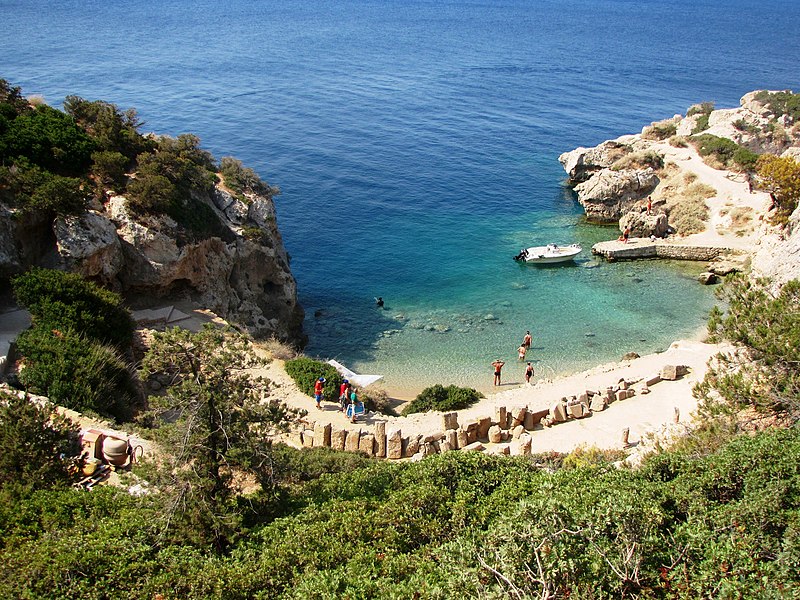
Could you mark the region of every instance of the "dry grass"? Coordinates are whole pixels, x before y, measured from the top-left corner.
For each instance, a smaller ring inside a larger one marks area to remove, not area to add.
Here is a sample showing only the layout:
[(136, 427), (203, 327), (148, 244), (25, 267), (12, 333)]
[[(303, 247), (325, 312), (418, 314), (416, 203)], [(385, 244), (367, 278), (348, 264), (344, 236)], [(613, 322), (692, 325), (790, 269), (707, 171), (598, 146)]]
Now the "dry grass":
[(688, 142), (686, 136), (681, 136), (675, 135), (670, 137), (668, 141), (669, 145), (678, 148), (684, 148), (688, 146)]
[(725, 216), (729, 215), (730, 221), (727, 226), (718, 228), (718, 232), (722, 233), (729, 231), (740, 237), (748, 234), (754, 232), (754, 210), (748, 206), (733, 207), (729, 205), (720, 210), (720, 215)]
[(295, 358), (299, 355), (298, 351), (290, 345), (274, 337), (267, 340), (258, 341), (258, 346), (265, 351), (272, 357), (279, 360), (289, 360)]
[(709, 217), (709, 210), (705, 203), (706, 199), (715, 196), (717, 192), (714, 188), (705, 184), (698, 182), (696, 174), (689, 172), (683, 172), (675, 163), (667, 163), (660, 174), (661, 181), (654, 195), (654, 200), (665, 200), (665, 209), (669, 217), (669, 224), (681, 235), (687, 235), (705, 230), (707, 221)]
[(652, 168), (657, 171), (664, 167), (664, 160), (662, 155), (654, 151), (643, 151), (628, 154), (618, 159), (612, 164), (610, 168), (615, 171), (626, 169), (639, 169)]

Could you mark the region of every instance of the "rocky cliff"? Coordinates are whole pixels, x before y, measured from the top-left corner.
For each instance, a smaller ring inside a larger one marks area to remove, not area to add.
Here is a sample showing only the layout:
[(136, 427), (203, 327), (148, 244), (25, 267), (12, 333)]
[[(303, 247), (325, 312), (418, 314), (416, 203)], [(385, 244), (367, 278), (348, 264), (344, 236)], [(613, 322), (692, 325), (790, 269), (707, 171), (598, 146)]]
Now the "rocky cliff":
[(49, 219), (28, 216), (17, 210), (0, 204), (0, 277), (5, 279), (32, 266), (67, 269), (120, 292), (134, 305), (146, 307), (177, 300), (189, 300), (246, 328), (257, 337), (275, 336), (297, 344), (305, 342), (302, 330), (303, 311), (297, 302), (296, 284), (289, 267), (289, 259), (276, 224), (274, 205), (271, 198), (248, 193), (235, 197), (218, 184), (207, 197), (199, 199), (211, 208), (220, 222), (214, 235), (196, 238), (167, 215), (137, 215), (131, 210), (125, 197), (117, 195), (79, 215)]
[[(732, 142), (745, 149), (758, 154), (767, 153), (785, 156), (800, 156), (800, 121), (795, 107), (797, 96), (788, 91), (781, 92), (753, 91), (741, 97), (739, 108), (714, 110), (711, 104), (692, 106), (685, 116), (679, 115), (645, 126), (640, 134), (622, 136), (615, 140), (606, 141), (593, 148), (578, 148), (558, 157), (568, 176), (568, 184), (574, 187), (578, 200), (590, 220), (602, 222), (616, 222), (632, 210), (638, 210), (650, 195), (661, 190), (663, 173), (660, 169), (659, 158), (663, 159), (665, 146), (687, 147), (709, 136)], [(646, 232), (661, 235), (653, 230)]]

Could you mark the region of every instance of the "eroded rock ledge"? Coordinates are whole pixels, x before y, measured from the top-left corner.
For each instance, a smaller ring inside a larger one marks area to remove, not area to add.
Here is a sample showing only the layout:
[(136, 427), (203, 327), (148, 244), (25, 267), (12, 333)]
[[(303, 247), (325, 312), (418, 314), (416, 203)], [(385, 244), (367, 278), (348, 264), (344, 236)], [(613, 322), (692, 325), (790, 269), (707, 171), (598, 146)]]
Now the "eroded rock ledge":
[(172, 300), (188, 300), (206, 308), (247, 329), (256, 337), (274, 336), (298, 344), (305, 342), (302, 330), (303, 311), (297, 302), (296, 283), (289, 268), (289, 259), (276, 224), (274, 205), (271, 198), (250, 194), (237, 198), (218, 186), (203, 201), (216, 213), (220, 226), (216, 234), (199, 240), (186, 235), (186, 230), (167, 215), (134, 215), (124, 196), (112, 196), (81, 215), (57, 218), (53, 221), (31, 223), (25, 218), (18, 218), (14, 209), (0, 205), (0, 212), (7, 216), (0, 231), (0, 272), (5, 278), (34, 266), (71, 270), (122, 293), (134, 306), (143, 307)]

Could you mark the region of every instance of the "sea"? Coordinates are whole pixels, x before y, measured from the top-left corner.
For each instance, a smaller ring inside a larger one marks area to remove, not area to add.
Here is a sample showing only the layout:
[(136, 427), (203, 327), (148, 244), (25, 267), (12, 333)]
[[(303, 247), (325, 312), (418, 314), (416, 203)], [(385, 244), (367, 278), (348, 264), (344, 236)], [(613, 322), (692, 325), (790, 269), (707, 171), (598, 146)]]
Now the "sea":
[[(386, 392), (408, 398), (436, 382), (492, 390), (491, 361), (505, 359), (503, 388), (520, 384), (524, 370), (515, 353), (527, 329), (534, 335), (530, 356), (538, 379), (582, 370), (632, 351), (642, 354), (664, 350), (676, 339), (699, 334), (715, 301), (713, 290), (695, 281), (703, 265), (661, 261), (606, 263), (591, 257), (593, 243), (618, 236), (617, 228), (587, 224), (557, 160), (560, 153), (638, 131), (648, 123), (682, 113), (696, 102), (714, 101), (718, 108), (737, 106), (741, 96), (752, 89), (800, 89), (800, 11), (796, 0), (472, 0), (194, 0), (57, 0), (0, 0), (0, 76), (58, 107), (71, 94), (137, 110), (146, 130), (166, 134), (194, 133), (216, 157), (236, 156), (282, 192), (276, 199), (279, 223), (306, 316), (307, 354), (340, 361), (358, 373), (381, 374)], [(523, 246), (578, 243), (585, 249), (574, 263), (550, 268), (518, 264), (511, 259)]]

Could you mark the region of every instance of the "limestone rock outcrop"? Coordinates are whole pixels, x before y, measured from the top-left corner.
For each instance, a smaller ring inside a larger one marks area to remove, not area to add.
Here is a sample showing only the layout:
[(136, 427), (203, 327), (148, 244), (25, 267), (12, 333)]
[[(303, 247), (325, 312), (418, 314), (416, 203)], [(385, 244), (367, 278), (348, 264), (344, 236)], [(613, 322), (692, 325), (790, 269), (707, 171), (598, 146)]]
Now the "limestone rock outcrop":
[(570, 184), (574, 185), (586, 181), (597, 172), (610, 167), (615, 162), (626, 155), (632, 152), (632, 148), (628, 145), (615, 140), (604, 142), (593, 149), (581, 147), (572, 151), (561, 154), (558, 159), (567, 172)]
[(622, 215), (653, 191), (660, 181), (653, 168), (642, 169), (602, 170), (588, 180), (575, 187), (579, 203), (584, 207), (588, 220), (603, 222), (611, 222), (619, 220)]
[(667, 235), (669, 228), (668, 220), (667, 216), (663, 213), (656, 214), (652, 213), (648, 215), (646, 211), (638, 210), (631, 210), (622, 215), (619, 221), (619, 225), (620, 231), (624, 231), (626, 228), (630, 228), (630, 236), (648, 238), (652, 235), (658, 238), (662, 238)]
[(132, 212), (125, 197), (115, 196), (80, 215), (38, 221), (0, 204), (0, 277), (6, 278), (34, 266), (58, 268), (76, 272), (121, 293), (133, 304), (143, 307), (182, 300), (189, 300), (248, 330), (256, 337), (274, 336), (298, 344), (304, 343), (302, 328), (303, 312), (297, 301), (296, 284), (289, 267), (289, 260), (276, 224), (272, 198), (252, 195), (236, 198), (224, 190), (214, 189), (203, 201), (217, 216), (212, 235), (196, 236), (167, 215), (139, 215)]

